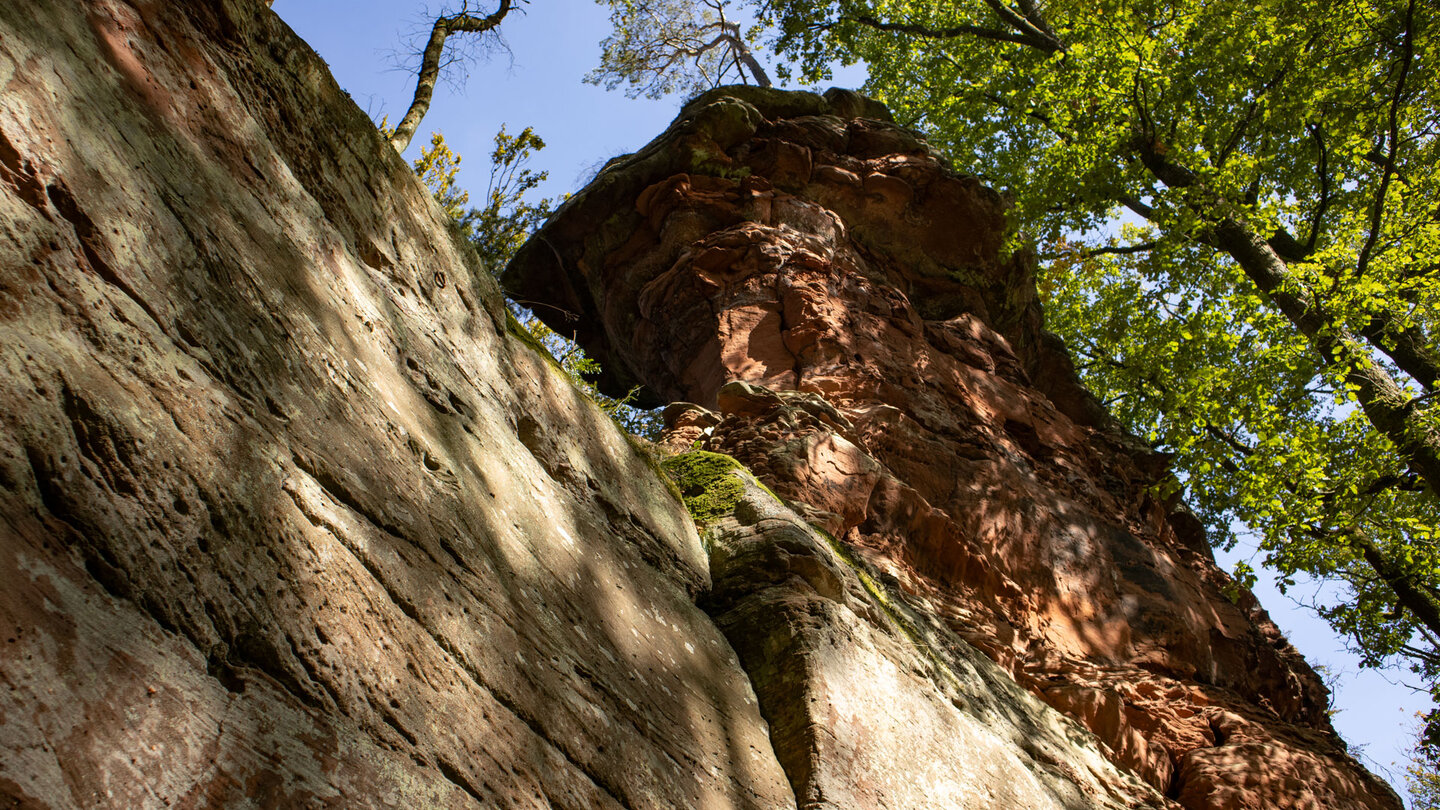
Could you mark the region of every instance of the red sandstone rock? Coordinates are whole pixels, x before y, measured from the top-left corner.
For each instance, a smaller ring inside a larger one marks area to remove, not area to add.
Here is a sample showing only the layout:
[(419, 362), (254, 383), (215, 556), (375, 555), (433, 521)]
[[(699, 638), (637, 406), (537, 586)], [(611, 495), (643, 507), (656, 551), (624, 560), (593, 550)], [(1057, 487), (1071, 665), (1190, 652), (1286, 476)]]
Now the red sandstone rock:
[[(800, 807), (818, 809), (902, 807), (912, 810), (1115, 810), (1140, 807), (1175, 808), (1159, 792), (1105, 760), (1091, 736), (1023, 690), (1010, 676), (926, 612), (913, 610), (884, 581), (885, 575), (849, 555), (842, 545), (807, 524), (796, 509), (780, 503), (744, 473), (736, 473), (744, 488), (731, 514), (707, 528), (714, 585), (703, 604), (731, 640), (753, 682), (779, 758), (789, 776)], [(814, 395), (787, 393), (754, 397), (812, 406)]]
[(500, 294), (405, 163), (281, 20), (254, 0), (6, 0), (0, 3), (0, 808), (556, 808), (795, 807), (737, 656), (692, 598), (709, 584), (708, 562), (693, 527), (648, 460), (559, 372), (508, 331)]
[[(1221, 595), (1227, 582), (1182, 507), (1151, 494), (1165, 474), (1165, 459), (1121, 432), (1079, 384), (1059, 342), (1044, 332), (1028, 258), (1002, 256), (1003, 204), (994, 192), (945, 168), (917, 136), (884, 121), (842, 115), (815, 98), (731, 87), (694, 100), (668, 132), (637, 155), (615, 163), (567, 204), (509, 270), (507, 281), (523, 299), (546, 301), (581, 316), (580, 339), (606, 368), (617, 391), (642, 381), (657, 401), (683, 400), (719, 411), (719, 424), (683, 433), (683, 442), (734, 455), (781, 497), (893, 579), (895, 590), (984, 652), (1043, 700), (1084, 724), (1106, 747), (1112, 760), (1192, 809), (1255, 807), (1397, 808), (1395, 795), (1348, 756), (1326, 720), (1326, 689), (1248, 594), (1237, 606)], [(1232, 737), (1220, 730), (1231, 717), (1243, 717), (1247, 733)]]

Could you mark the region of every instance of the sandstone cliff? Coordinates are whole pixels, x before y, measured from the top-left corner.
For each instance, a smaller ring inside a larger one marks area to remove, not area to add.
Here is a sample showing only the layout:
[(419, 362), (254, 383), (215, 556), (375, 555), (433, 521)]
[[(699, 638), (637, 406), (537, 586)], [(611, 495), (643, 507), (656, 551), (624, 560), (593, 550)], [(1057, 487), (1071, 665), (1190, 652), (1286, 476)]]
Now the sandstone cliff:
[[(953, 717), (1005, 729), (975, 696), (1000, 694), (970, 654), (979, 649), (1020, 685), (1094, 734), (1109, 761), (1166, 797), (1130, 790), (1125, 801), (1192, 808), (1395, 807), (1394, 795), (1347, 756), (1326, 720), (1326, 689), (1249, 595), (1232, 604), (1197, 521), (1180, 504), (1156, 496), (1165, 460), (1119, 430), (1080, 385), (1062, 346), (1044, 331), (1028, 259), (1002, 256), (1003, 206), (997, 194), (949, 170), (920, 137), (891, 123), (885, 109), (844, 90), (818, 95), (723, 87), (691, 102), (669, 131), (636, 155), (615, 162), (552, 219), (506, 273), (517, 294), (579, 317), (580, 339), (618, 391), (638, 382), (668, 406), (666, 445), (731, 454), (791, 507), (789, 528), (773, 530), (739, 512), (711, 529), (715, 589), (707, 603), (749, 670), (781, 759), (803, 806), (1016, 806), (1008, 799), (954, 801), (927, 779), (932, 758), (942, 759), (957, 785), (972, 781), (974, 765), (945, 745)], [(882, 683), (889, 649), (861, 662), (857, 650), (877, 650), (870, 636), (896, 626), (909, 638), (929, 685), (894, 688), (888, 710), (842, 708), (854, 683)], [(790, 547), (802, 533), (824, 564), (853, 568), (882, 610), (866, 614), (809, 573), (817, 564)], [(960, 691), (952, 711), (919, 717), (908, 702), (927, 689)], [(1043, 774), (1049, 756), (1022, 748), (1026, 771)], [(917, 795), (890, 781), (899, 772), (928, 786)]]
[[(669, 408), (671, 445), (727, 451), (744, 461), (770, 490), (718, 454), (678, 456), (674, 483), (511, 327), (498, 291), (420, 185), (304, 44), (254, 0), (0, 2), (0, 582), (0, 802), (14, 807), (1109, 807), (1396, 806), (1391, 794), (1340, 752), (1324, 724), (1324, 690), (1258, 611), (1223, 601), (1202, 537), (1144, 491), (1161, 466), (1107, 426), (1042, 333), (1024, 265), (997, 259), (1000, 209), (990, 193), (943, 170), (920, 142), (850, 95), (703, 98), (646, 152), (611, 167), (550, 226), (515, 277), (581, 314), (617, 385), (642, 380)], [(701, 537), (681, 501), (710, 498)]]
[(748, 682), (722, 635), (692, 601), (709, 583), (707, 559), (682, 507), (621, 433), (543, 359), (509, 333), (498, 290), (452, 238), (430, 196), (303, 44), (260, 2), (59, 2), (0, 3), (0, 303), (0, 582), (0, 795), (23, 807), (773, 807), (794, 803)]

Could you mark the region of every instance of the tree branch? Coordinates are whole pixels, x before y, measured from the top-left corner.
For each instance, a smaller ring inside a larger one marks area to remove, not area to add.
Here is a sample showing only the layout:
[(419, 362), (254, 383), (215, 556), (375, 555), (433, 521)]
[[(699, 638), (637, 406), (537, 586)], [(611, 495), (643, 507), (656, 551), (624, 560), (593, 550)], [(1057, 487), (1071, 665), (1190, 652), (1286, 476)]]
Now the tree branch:
[(1122, 246), (1109, 246), (1085, 249), (1078, 252), (1083, 259), (1101, 255), (1126, 255), (1150, 251), (1157, 247), (1157, 242), (1152, 241)]
[(397, 152), (404, 153), (429, 108), (441, 68), (441, 61), (446, 41), (450, 35), (458, 33), (483, 33), (495, 29), (514, 8), (517, 0), (500, 0), (497, 10), (484, 17), (478, 17), (468, 11), (468, 0), (456, 14), (437, 16), (423, 53), (415, 91), (409, 108), (396, 127), (390, 141)]
[(1433, 634), (1440, 635), (1440, 601), (1432, 591), (1415, 581), (1415, 576), (1399, 567), (1368, 535), (1358, 528), (1351, 528), (1347, 534), (1352, 547), (1356, 548), (1396, 596), (1398, 605), (1406, 609)]
[(1394, 91), (1389, 106), (1387, 126), (1387, 149), (1380, 182), (1372, 209), (1368, 236), (1360, 252), (1354, 272), (1357, 279), (1364, 276), (1380, 233), (1385, 203), (1394, 169), (1400, 140), (1398, 122), (1399, 108), (1403, 99), (1405, 84), (1414, 57), (1413, 30), (1414, 0), (1410, 0), (1407, 6), (1404, 24), (1404, 35), (1401, 47), (1402, 57)]
[(1115, 196), (1118, 202), (1138, 215), (1148, 220), (1153, 220), (1155, 213), (1153, 207), (1143, 202), (1138, 197), (1122, 194)]
[[(1360, 401), (1371, 422), (1402, 449), (1410, 445), (1432, 472), (1420, 472), (1440, 494), (1440, 444), (1422, 437), (1417, 415), (1411, 412), (1402, 388), (1360, 348), (1352, 335), (1322, 311), (1315, 299), (1296, 285), (1285, 260), (1269, 240), (1262, 240), (1238, 220), (1226, 216), (1214, 223), (1205, 241), (1230, 254), (1283, 315), (1304, 334), (1327, 362), (1346, 368), (1346, 379), (1368, 392)], [(1440, 359), (1417, 329), (1400, 324), (1388, 312), (1375, 313), (1359, 334), (1429, 391), (1440, 379)], [(1206, 195), (1196, 174), (1156, 150), (1153, 136), (1142, 132), (1132, 144), (1151, 174), (1171, 188), (1189, 188)], [(1193, 202), (1196, 211), (1213, 218), (1222, 205), (1217, 198)], [(1412, 435), (1406, 424), (1417, 430)]]
[(1304, 255), (1308, 256), (1316, 247), (1323, 223), (1323, 218), (1331, 200), (1331, 180), (1328, 168), (1328, 152), (1324, 137), (1323, 127), (1318, 124), (1312, 124), (1308, 127), (1316, 143), (1317, 151), (1317, 174), (1320, 185), (1320, 199), (1311, 218), (1309, 238), (1304, 246)]
[[(1051, 33), (1032, 4), (1027, 14), (1018, 13), (1005, 4), (1004, 0), (985, 0), (986, 4), (1006, 23), (1021, 33), (1025, 40), (1024, 44), (1037, 48), (1048, 54), (1066, 50), (1063, 44)], [(1031, 14), (1041, 22), (1037, 25), (1035, 20), (1029, 19)]]
[[(1215, 244), (1230, 255), (1269, 301), (1306, 339), (1325, 362), (1340, 373), (1351, 388), (1370, 423), (1395, 446), (1398, 454), (1433, 492), (1440, 492), (1440, 440), (1424, 427), (1415, 403), (1338, 322), (1334, 322), (1302, 287), (1295, 284), (1288, 267), (1272, 248), (1236, 219), (1222, 216), (1212, 225)], [(1430, 628), (1440, 634), (1440, 601), (1423, 599), (1410, 580), (1396, 575), (1398, 570), (1372, 541), (1356, 529), (1353, 541), (1366, 560), (1413, 613)], [(1171, 187), (1191, 188), (1202, 197), (1191, 204), (1202, 214), (1213, 218), (1221, 207), (1218, 200), (1204, 201), (1205, 191), (1193, 173), (1154, 149), (1153, 139), (1142, 134), (1134, 143), (1142, 161), (1154, 176)]]
[(1217, 167), (1223, 167), (1232, 153), (1240, 144), (1244, 135), (1260, 110), (1265, 97), (1284, 77), (1288, 71), (1283, 66), (1272, 78), (1261, 86), (1260, 90), (1249, 103), (1244, 113), (1236, 123), (1229, 137), (1217, 153), (1217, 160), (1213, 163)]
[(937, 28), (932, 28), (916, 24), (883, 22), (869, 15), (860, 15), (849, 19), (851, 21), (883, 32), (903, 33), (923, 38), (944, 39), (971, 36), (997, 41), (1025, 45), (1033, 45), (1026, 37), (998, 29), (966, 24)]
[[(733, 55), (739, 63), (744, 65), (758, 86), (768, 88), (773, 86), (771, 80), (763, 67), (755, 57), (744, 41), (738, 23), (722, 23), (728, 32)], [(741, 71), (742, 78), (745, 73)]]

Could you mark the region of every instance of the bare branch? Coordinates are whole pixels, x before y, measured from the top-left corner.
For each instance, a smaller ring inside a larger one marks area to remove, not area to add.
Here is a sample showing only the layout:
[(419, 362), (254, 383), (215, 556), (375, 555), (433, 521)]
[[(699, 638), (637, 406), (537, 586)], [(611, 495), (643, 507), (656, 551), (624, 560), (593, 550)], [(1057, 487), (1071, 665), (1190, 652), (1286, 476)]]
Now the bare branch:
[(610, 0), (612, 32), (602, 43), (601, 65), (587, 75), (585, 81), (613, 89), (623, 82), (632, 86), (627, 94), (657, 97), (672, 92), (692, 92), (724, 83), (728, 77), (738, 77), (738, 81), (770, 88), (773, 82), (748, 45), (740, 23), (727, 15), (728, 0)]
[(424, 50), (411, 105), (396, 127), (389, 141), (398, 152), (403, 152), (408, 146), (430, 106), (435, 86), (440, 73), (446, 40), (454, 33), (485, 33), (495, 30), (520, 0), (500, 0), (495, 11), (483, 17), (470, 13), (467, 0), (456, 14), (437, 16)]

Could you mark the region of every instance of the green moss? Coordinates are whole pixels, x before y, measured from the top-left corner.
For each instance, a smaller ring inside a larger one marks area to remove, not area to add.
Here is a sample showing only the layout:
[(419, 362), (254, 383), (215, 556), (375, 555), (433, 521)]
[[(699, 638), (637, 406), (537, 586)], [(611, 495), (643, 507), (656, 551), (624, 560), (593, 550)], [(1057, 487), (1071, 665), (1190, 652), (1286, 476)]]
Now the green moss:
[(740, 85), (721, 87), (707, 91), (688, 102), (682, 111), (682, 115), (705, 107), (727, 97), (741, 101), (753, 107), (761, 114), (770, 119), (790, 118), (808, 115), (822, 115), (831, 113), (831, 106), (823, 96), (803, 91), (790, 91), (752, 86)]
[(756, 108), (747, 102), (727, 95), (695, 110), (693, 125), (696, 131), (706, 133), (724, 150), (743, 142), (753, 136), (764, 119)]
[(778, 503), (784, 506), (789, 506), (785, 500), (780, 497), (767, 486), (752, 474), (751, 477), (755, 484)]
[(664, 467), (664, 462), (659, 458), (654, 445), (635, 436), (626, 431), (622, 431), (626, 440), (634, 450), (657, 475), (671, 495), (678, 503), (685, 504), (684, 495)]
[(735, 180), (743, 179), (751, 174), (751, 169), (747, 166), (737, 166), (723, 150), (711, 148), (706, 142), (693, 144), (689, 150), (689, 171), (693, 174), (701, 174)]
[(744, 493), (743, 482), (730, 473), (735, 470), (744, 470), (743, 466), (731, 456), (705, 451), (695, 451), (673, 457), (662, 462), (662, 467), (679, 488), (684, 503), (697, 524), (703, 526), (731, 514)]
[(868, 568), (854, 553), (849, 547), (842, 543), (824, 528), (814, 524), (809, 524), (811, 529), (823, 537), (837, 556), (855, 571), (863, 586), (892, 619), (914, 640), (919, 634), (895, 611), (886, 592), (871, 575)]

